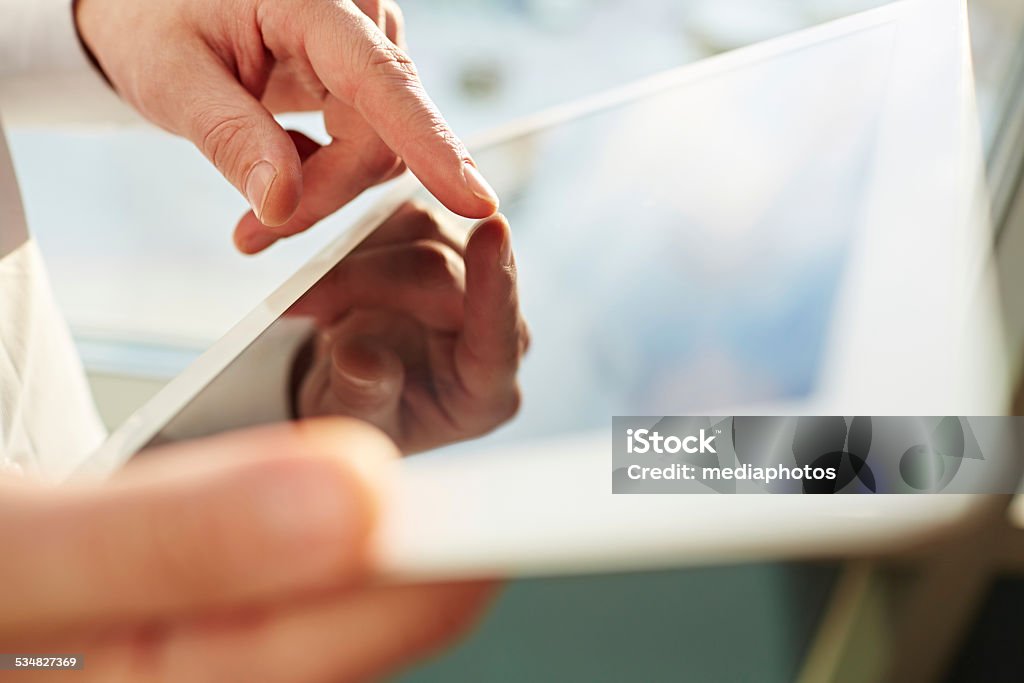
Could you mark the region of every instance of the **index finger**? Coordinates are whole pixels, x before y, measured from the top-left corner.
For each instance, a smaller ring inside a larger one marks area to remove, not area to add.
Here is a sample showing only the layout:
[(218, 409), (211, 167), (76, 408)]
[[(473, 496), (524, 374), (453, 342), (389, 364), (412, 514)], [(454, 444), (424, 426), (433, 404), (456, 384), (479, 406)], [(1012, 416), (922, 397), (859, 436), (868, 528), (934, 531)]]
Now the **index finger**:
[(303, 25), (308, 27), (304, 41), (305, 53), (316, 76), (331, 94), (356, 109), (435, 197), (455, 213), (472, 218), (491, 216), (498, 208), (498, 197), (476, 166), (461, 140), (456, 136), (426, 92), (411, 59), (399, 48), (362, 12), (346, 3), (303, 3), (303, 11), (310, 13)]

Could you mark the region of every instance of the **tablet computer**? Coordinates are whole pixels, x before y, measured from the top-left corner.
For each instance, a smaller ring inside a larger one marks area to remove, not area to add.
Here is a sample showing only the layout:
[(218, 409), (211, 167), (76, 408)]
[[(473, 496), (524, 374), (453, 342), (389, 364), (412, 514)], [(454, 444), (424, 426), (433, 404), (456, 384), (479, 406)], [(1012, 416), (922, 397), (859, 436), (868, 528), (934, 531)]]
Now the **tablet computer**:
[[(521, 414), (490, 436), (409, 459), (399, 465), (393, 505), (386, 506), (377, 554), (383, 572), (413, 577), (594, 571), (797, 552), (861, 549), (932, 532), (969, 518), (971, 498), (927, 497), (613, 496), (610, 477), (611, 419), (614, 415), (753, 414), (1000, 414), (1006, 407), (1007, 376), (994, 305), (987, 290), (991, 237), (979, 199), (983, 192), (964, 10), (957, 0), (909, 0), (686, 67), (502, 128), (474, 145), (474, 157), (503, 200), (517, 254), (522, 305), (534, 339), (521, 373), (524, 397)], [(148, 446), (174, 438), (175, 421), (206, 394), (260, 391), (230, 372), (290, 321), (282, 314), (405, 201), (430, 199), (409, 176), (400, 179), (374, 208), (288, 281), (109, 437), (85, 470), (107, 474)]]

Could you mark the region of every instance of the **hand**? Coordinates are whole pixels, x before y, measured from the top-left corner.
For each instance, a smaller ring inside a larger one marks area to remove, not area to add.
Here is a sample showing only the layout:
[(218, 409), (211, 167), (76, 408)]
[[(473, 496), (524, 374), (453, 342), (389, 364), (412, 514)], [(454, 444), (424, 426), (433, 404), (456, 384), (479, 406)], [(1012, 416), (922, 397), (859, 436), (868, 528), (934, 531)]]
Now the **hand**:
[(346, 415), (362, 418), (385, 430), (406, 454), (487, 433), (516, 414), (520, 399), (516, 372), (528, 345), (528, 332), (519, 311), (515, 268), (507, 222), (499, 215), (479, 224), (466, 244), (446, 233), (441, 223), (423, 209), (406, 204), (291, 308), (291, 314), (313, 316), (319, 329), (311, 358), (302, 369), (296, 399), (299, 416)]
[[(76, 18), (81, 37), (119, 93), (155, 124), (192, 140), (249, 202), (255, 214), (243, 218), (236, 229), (235, 244), (248, 254), (262, 250), (279, 238), (300, 232), (344, 205), (368, 187), (394, 176), (405, 163), (441, 202), (460, 215), (482, 218), (495, 212), (498, 199), (426, 93), (408, 56), (403, 52), (402, 19), (392, 0), (169, 0), (153, 3), (124, 0), (77, 0)], [(287, 132), (274, 120), (270, 109), (322, 109), (331, 143), (321, 147), (301, 134)]]
[[(394, 445), (375, 429), (354, 420), (339, 419), (241, 432), (163, 448), (136, 461), (109, 483), (99, 486), (40, 487), (0, 480), (0, 652), (84, 654), (84, 668), (74, 680), (105, 682), (113, 680), (215, 682), (230, 681), (308, 683), (376, 679), (432, 651), (469, 626), (493, 588), (485, 584), (386, 587), (366, 584), (368, 545), (383, 470), (394, 455)], [(66, 671), (40, 672), (31, 680), (65, 680)]]

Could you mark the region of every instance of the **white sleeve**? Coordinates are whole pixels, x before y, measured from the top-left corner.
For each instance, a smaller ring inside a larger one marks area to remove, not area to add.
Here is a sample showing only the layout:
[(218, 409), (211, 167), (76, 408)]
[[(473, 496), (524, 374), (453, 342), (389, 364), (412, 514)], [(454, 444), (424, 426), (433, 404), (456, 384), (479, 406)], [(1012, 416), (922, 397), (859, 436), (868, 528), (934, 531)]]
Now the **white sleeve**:
[(9, 162), (3, 131), (0, 126), (0, 470), (16, 470), (50, 481), (60, 481), (73, 471), (84, 458), (102, 442), (105, 433), (95, 409), (82, 367), (73, 345), (69, 331), (56, 306), (39, 252), (27, 232), (13, 168)]
[(6, 123), (20, 125), (36, 125), (78, 122), (127, 122), (140, 120), (130, 107), (123, 103), (90, 60), (78, 37), (73, 17), (72, 0), (0, 0), (0, 110)]

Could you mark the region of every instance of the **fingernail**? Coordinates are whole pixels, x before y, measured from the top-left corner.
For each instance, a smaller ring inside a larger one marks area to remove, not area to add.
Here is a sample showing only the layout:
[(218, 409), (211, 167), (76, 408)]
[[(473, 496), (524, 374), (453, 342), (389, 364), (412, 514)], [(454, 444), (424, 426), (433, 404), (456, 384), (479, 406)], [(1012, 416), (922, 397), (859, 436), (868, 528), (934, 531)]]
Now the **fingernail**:
[(353, 344), (335, 350), (334, 361), (337, 369), (350, 383), (362, 388), (374, 387), (379, 384), (383, 373), (383, 360), (380, 355), (366, 346)]
[(278, 174), (276, 168), (269, 162), (264, 160), (257, 163), (250, 170), (245, 182), (245, 194), (256, 217), (262, 221), (264, 207), (271, 188)]
[(466, 185), (475, 196), (491, 204), (496, 211), (499, 204), (499, 200), (496, 193), (479, 171), (469, 160), (463, 162), (463, 177)]

